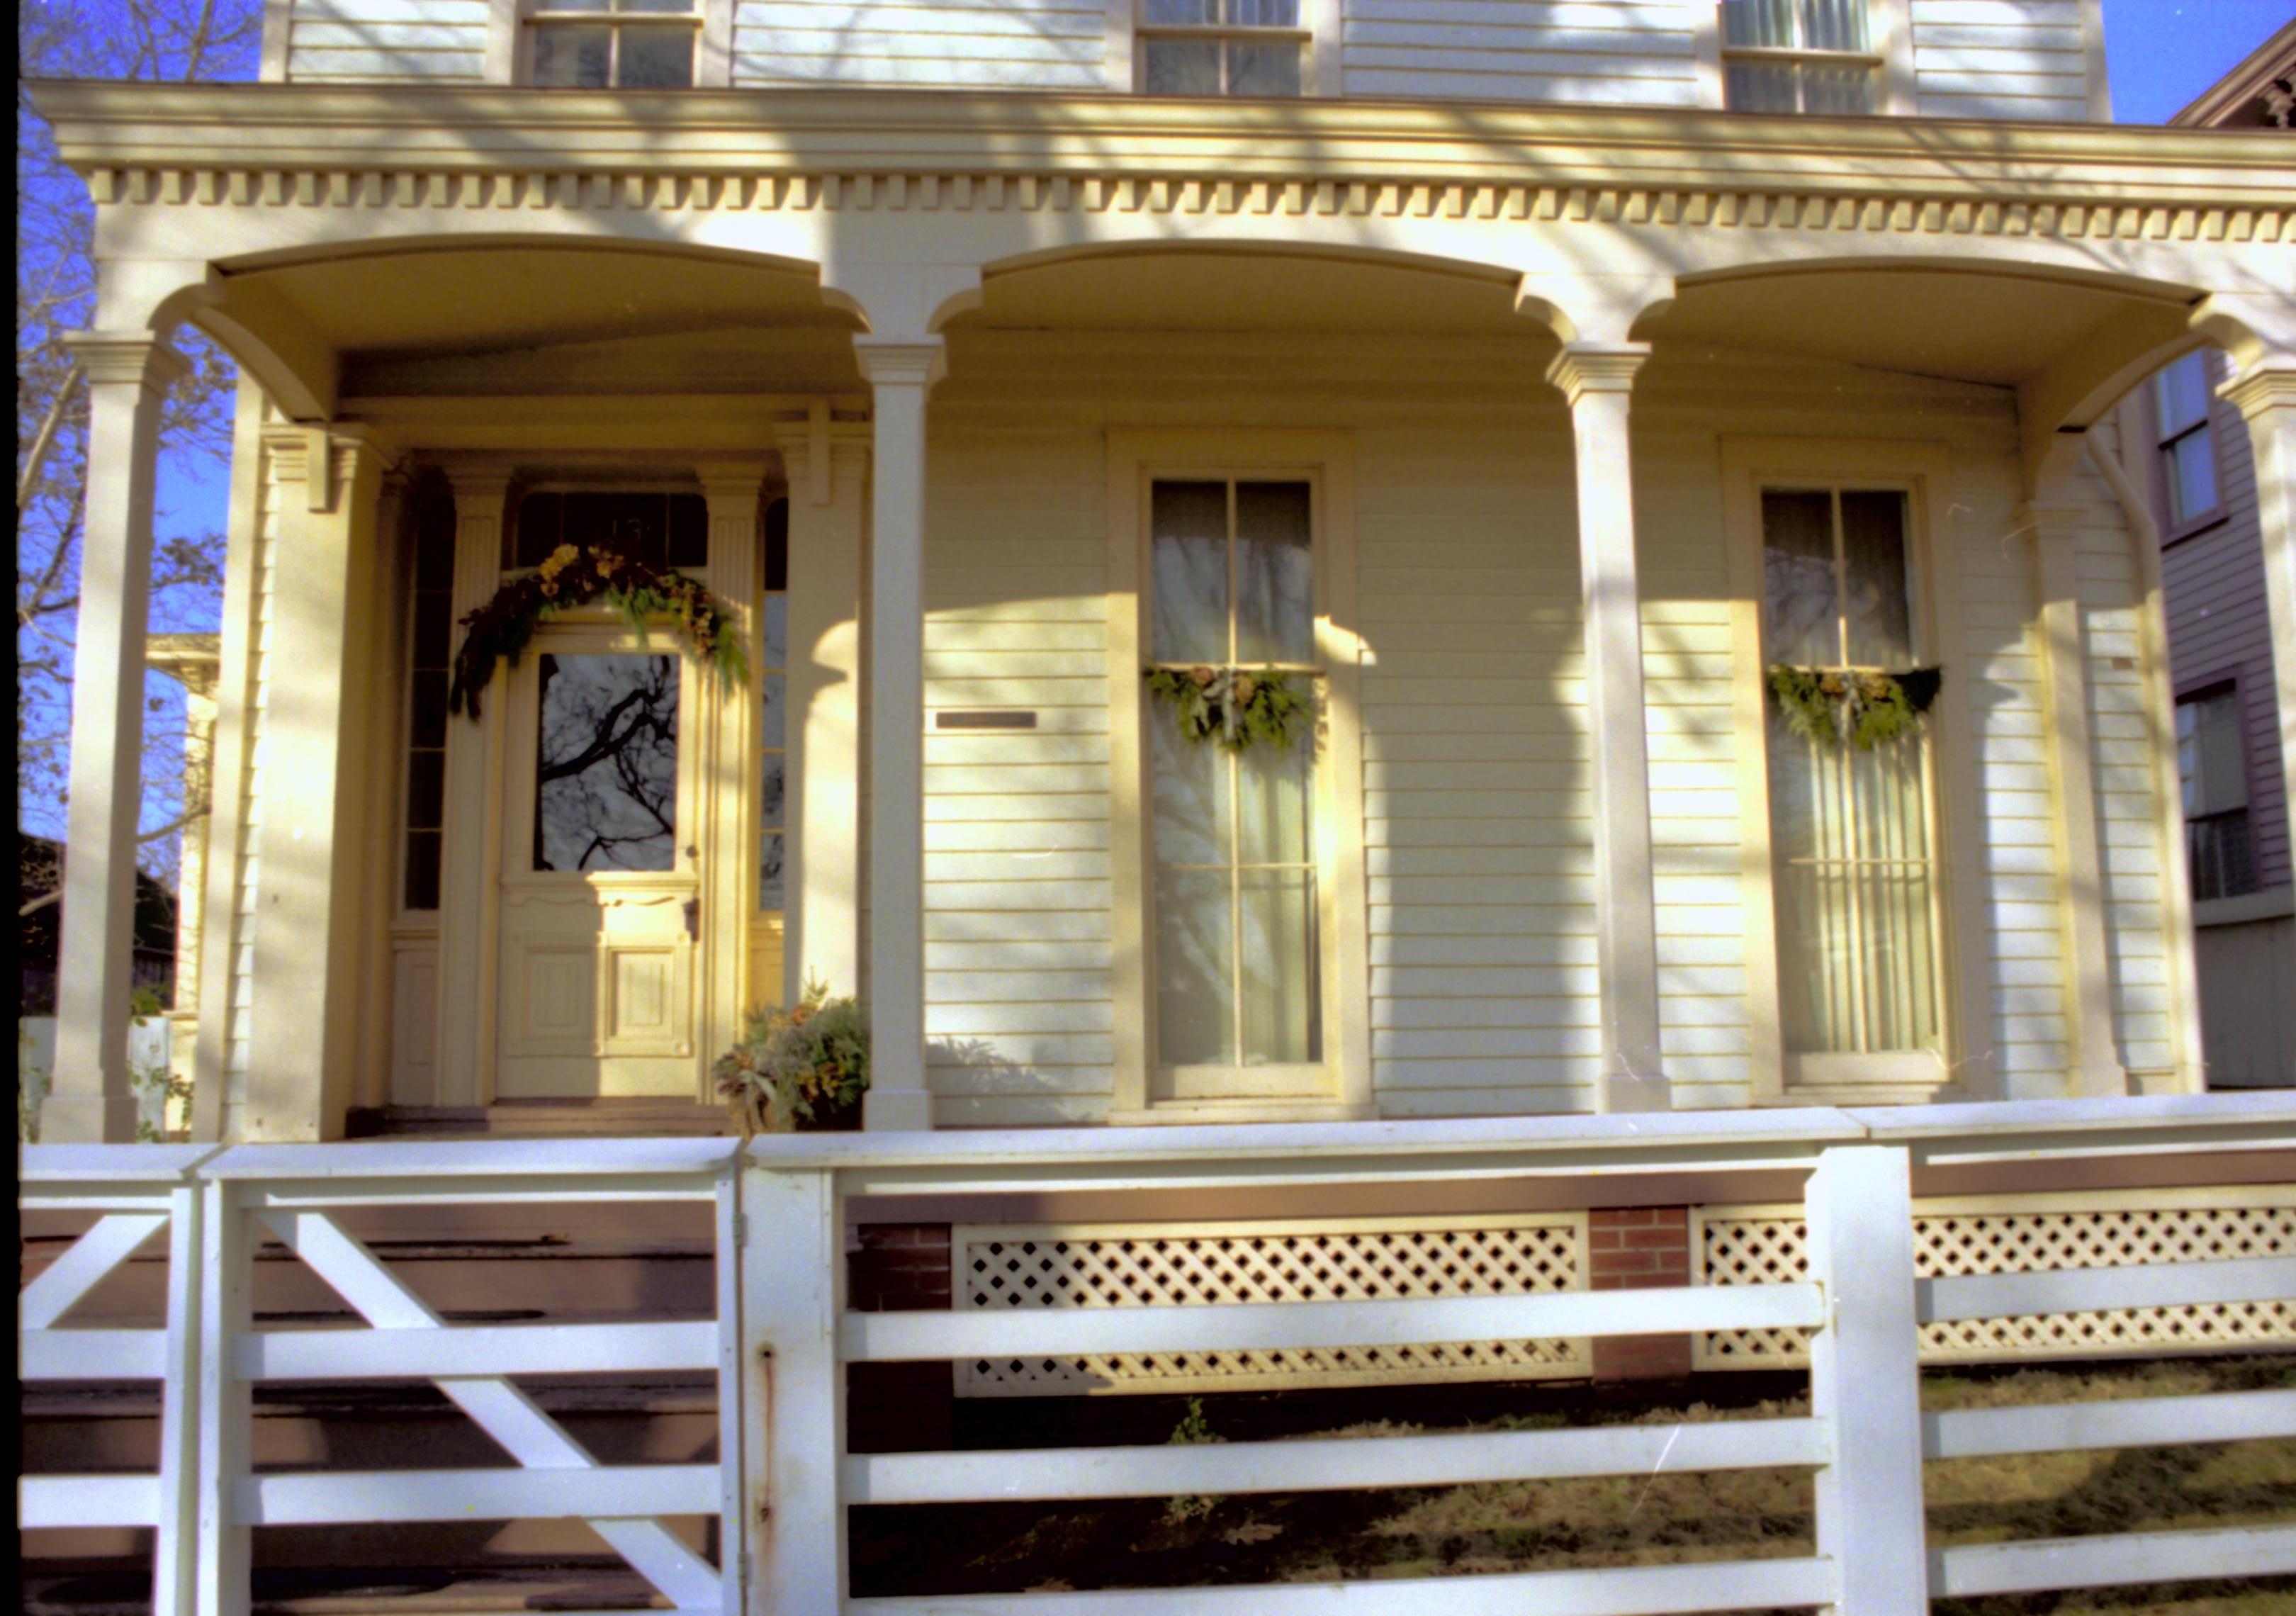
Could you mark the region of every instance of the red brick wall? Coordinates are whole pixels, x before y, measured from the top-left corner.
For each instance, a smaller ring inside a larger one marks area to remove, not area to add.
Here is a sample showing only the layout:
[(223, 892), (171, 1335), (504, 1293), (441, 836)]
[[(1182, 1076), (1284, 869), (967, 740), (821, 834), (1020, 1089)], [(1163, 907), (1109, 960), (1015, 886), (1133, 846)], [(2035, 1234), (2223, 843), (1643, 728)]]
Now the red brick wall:
[[(1590, 1287), (1596, 1292), (1685, 1286), (1691, 1283), (1688, 1218), (1685, 1207), (1598, 1209), (1589, 1212)], [(1599, 1339), (1594, 1344), (1594, 1377), (1598, 1381), (1685, 1378), (1691, 1372), (1691, 1339), (1685, 1333)]]
[[(851, 1451), (864, 1453), (949, 1448), (954, 1397), (951, 1368), (947, 1363), (854, 1364), (848, 1370), (848, 1445)], [(946, 1225), (862, 1225), (859, 1229), (859, 1247), (848, 1254), (847, 1307), (856, 1312), (947, 1310), (951, 1308), (950, 1228)]]

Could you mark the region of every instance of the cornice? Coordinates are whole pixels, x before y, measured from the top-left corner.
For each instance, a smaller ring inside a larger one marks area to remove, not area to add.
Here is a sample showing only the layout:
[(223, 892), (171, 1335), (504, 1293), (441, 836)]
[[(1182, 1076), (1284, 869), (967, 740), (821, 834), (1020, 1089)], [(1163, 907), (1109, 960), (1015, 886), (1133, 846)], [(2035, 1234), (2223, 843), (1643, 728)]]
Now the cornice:
[(31, 94), (101, 205), (691, 211), (866, 210), (1333, 214), (2105, 239), (2296, 241), (2296, 184), (2275, 133), (1892, 119), (1794, 119), (1662, 110), (1338, 101), (1222, 103), (1131, 97), (884, 90), (570, 94), (507, 89), (257, 85), (169, 86), (45, 82)]

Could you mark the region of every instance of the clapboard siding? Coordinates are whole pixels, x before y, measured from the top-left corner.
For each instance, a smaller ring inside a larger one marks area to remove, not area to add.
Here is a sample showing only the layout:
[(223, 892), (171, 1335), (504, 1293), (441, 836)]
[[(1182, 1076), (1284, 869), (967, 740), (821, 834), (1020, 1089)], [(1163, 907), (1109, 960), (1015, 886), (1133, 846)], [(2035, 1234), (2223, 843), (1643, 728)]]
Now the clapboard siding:
[(2087, 48), (2082, 12), (2090, 0), (1912, 0), (1913, 59), (1919, 110), (1923, 116), (2079, 121), (2090, 117)]
[(1619, 0), (1611, 4), (1556, 0), (1345, 0), (1342, 15), (1344, 90), (1349, 95), (1680, 106), (1696, 105), (1699, 92), (1694, 30), (1713, 11), (1704, 0)]
[[(927, 736), (927, 975), (937, 1116), (945, 1123), (1083, 1121), (1104, 1115), (1114, 1087), (1114, 960), (1140, 920), (1111, 914), (1103, 429), (1109, 426), (1344, 424), (1354, 435), (1364, 811), (1365, 886), (1373, 1086), (1388, 1115), (1584, 1110), (1600, 1062), (1587, 718), (1568, 420), (1527, 357), (1443, 339), (1408, 343), (1013, 333), (958, 340), (932, 414), (927, 706), (1025, 705), (1038, 712), (1038, 729)], [(2001, 390), (1734, 354), (1710, 362), (1662, 356), (1638, 388), (1635, 432), (1663, 1051), (1680, 1106), (1744, 1104), (1753, 1079), (1732, 678), (1734, 646), (1717, 467), (1725, 435), (1930, 440), (1949, 449), (1959, 598), (1939, 601), (1939, 652), (1970, 697), (1975, 730), (1947, 759), (1979, 783), (1975, 844), (1951, 849), (1978, 870), (1976, 903), (1958, 936), (1985, 985), (1964, 1033), (2016, 1093), (2058, 1094), (2068, 1054), (2064, 966), (2034, 562), (2014, 519), (2021, 500), (2013, 400)], [(2175, 1044), (2153, 766), (2143, 714), (2136, 577), (2120, 515), (2101, 483), (2084, 483), (2079, 581), (2088, 640), (2096, 798), (2121, 1057), (2140, 1071), (2171, 1068)]]
[(996, 4), (880, 4), (863, 0), (747, 0), (734, 10), (733, 73), (734, 85), (833, 85), (1088, 90), (1129, 86), (1130, 65), (1109, 63), (1107, 12), (1099, 0), (1001, 0)]
[(231, 970), (224, 1016), (225, 1036), (223, 1137), (241, 1137), (250, 1068), (255, 938), (258, 923), (264, 804), (262, 780), (268, 766), (269, 652), (276, 619), (276, 558), (279, 527), (279, 492), (271, 477), (270, 458), (258, 438), (242, 439), (242, 451), (257, 456), (253, 540), (250, 549), (250, 607), (244, 693), (243, 761), (237, 783), (239, 831), (229, 947)]
[(294, 0), (287, 21), (286, 77), (295, 82), (348, 82), (403, 80), (434, 82), (479, 82), (485, 77), (490, 0)]

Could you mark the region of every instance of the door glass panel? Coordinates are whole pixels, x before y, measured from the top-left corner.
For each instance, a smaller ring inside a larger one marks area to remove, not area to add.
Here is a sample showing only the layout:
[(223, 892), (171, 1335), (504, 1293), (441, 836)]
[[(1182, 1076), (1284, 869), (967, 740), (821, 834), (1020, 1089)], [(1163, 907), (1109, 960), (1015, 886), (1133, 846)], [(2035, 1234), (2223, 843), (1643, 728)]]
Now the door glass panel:
[(670, 871), (676, 861), (679, 664), (675, 656), (618, 655), (541, 655), (532, 867), (538, 871)]

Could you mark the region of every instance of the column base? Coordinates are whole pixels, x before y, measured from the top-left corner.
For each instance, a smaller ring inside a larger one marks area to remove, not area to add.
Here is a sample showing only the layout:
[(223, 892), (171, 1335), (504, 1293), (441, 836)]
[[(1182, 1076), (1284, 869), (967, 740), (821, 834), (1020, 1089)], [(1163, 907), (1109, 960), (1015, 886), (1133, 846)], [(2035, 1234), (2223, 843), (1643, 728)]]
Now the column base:
[(43, 1144), (62, 1144), (135, 1143), (139, 1108), (134, 1098), (51, 1093), (42, 1103), (39, 1114), (39, 1140)]
[(872, 1132), (928, 1132), (933, 1128), (931, 1096), (927, 1091), (914, 1089), (886, 1090), (872, 1088), (865, 1096), (864, 1129)]
[(2116, 1062), (2098, 1066), (2076, 1068), (2068, 1074), (2067, 1096), (2074, 1098), (2121, 1097), (2133, 1092), (2128, 1072)]
[(1600, 1083), (1598, 1103), (1601, 1112), (1607, 1114), (1662, 1112), (1673, 1111), (1670, 1081), (1660, 1072), (1646, 1073), (1623, 1070), (1604, 1072)]

